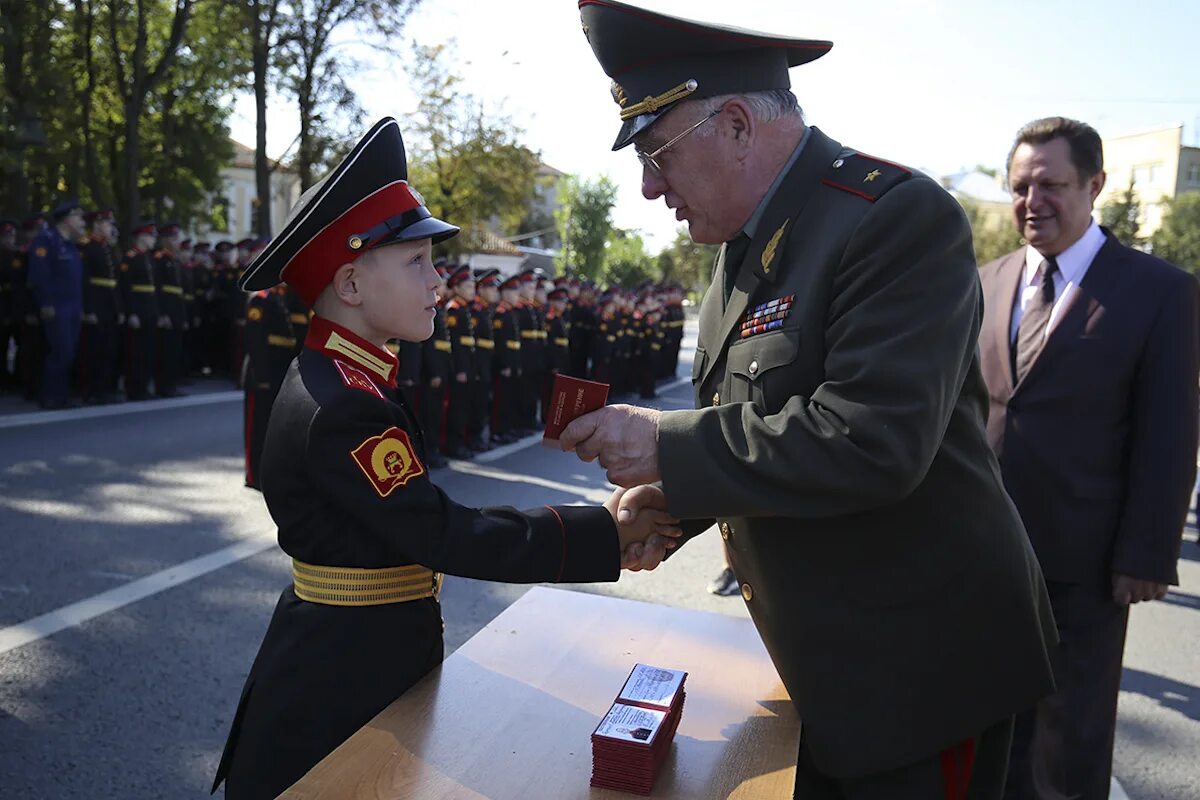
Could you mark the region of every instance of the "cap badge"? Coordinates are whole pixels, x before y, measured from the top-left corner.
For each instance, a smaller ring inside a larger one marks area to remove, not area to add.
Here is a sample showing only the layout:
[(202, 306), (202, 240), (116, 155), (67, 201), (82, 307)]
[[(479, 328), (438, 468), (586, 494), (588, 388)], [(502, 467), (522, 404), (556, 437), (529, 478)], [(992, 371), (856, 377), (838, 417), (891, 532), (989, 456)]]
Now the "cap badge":
[(620, 116), (621, 121), (627, 121), (643, 114), (654, 113), (671, 104), (683, 99), (697, 90), (699, 84), (694, 78), (689, 80), (657, 96), (648, 96), (640, 102), (621, 111)]
[(863, 182), (873, 182), (874, 180), (882, 175), (882, 171), (875, 169), (868, 173), (865, 177)]
[(350, 237), (348, 241), (348, 245), (350, 249), (355, 251), (360, 250), (363, 246), (363, 241), (360, 236), (355, 235)]
[(623, 108), (628, 102), (628, 98), (622, 86), (615, 81), (613, 81), (611, 85), (611, 90), (614, 100)]
[(775, 257), (778, 245), (790, 220), (785, 220), (769, 241), (764, 250), (761, 257), (761, 263), (763, 268), (764, 274), (769, 274), (771, 265)]

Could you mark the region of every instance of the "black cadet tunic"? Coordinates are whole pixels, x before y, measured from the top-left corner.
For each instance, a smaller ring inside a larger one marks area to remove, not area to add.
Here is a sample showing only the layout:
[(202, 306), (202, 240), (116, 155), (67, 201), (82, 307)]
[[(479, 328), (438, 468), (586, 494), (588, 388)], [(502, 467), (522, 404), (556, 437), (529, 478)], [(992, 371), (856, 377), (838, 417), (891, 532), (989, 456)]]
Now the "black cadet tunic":
[[(424, 444), (416, 419), (394, 391), (397, 362), (391, 354), (320, 317), (313, 317), (304, 349), (291, 365), (271, 414), (261, 469), (263, 495), (279, 530), (279, 546), (295, 559), (308, 565), (377, 569), (415, 565), (472, 578), (518, 582), (616, 581), (619, 574), (619, 550), (615, 527), (606, 509), (594, 507), (546, 507), (521, 512), (509, 507), (475, 509), (456, 504), (431, 482), (424, 466)], [(228, 800), (274, 798), (442, 660), (442, 615), (436, 595), (378, 605), (347, 606), (301, 600), (292, 586), (284, 590), (244, 688), (213, 787), (225, 780)]]

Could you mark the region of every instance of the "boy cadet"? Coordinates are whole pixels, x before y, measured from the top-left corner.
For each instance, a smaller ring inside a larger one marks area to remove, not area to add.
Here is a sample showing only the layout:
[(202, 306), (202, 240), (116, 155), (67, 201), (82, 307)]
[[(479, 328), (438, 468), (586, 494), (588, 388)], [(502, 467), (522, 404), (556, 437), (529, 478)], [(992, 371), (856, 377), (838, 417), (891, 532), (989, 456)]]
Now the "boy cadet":
[[(260, 475), (265, 501), (278, 526), (280, 546), (293, 557), (294, 584), (283, 592), (241, 696), (213, 788), (225, 781), (228, 800), (264, 800), (274, 798), (443, 659), (442, 622), (437, 596), (442, 571), (478, 578), (519, 582), (616, 580), (625, 547), (674, 530), (658, 511), (635, 512), (662, 499), (653, 487), (613, 495), (603, 508), (547, 507), (522, 512), (511, 508), (472, 509), (456, 504), (431, 482), (424, 463), (425, 441), (411, 410), (395, 391), (396, 361), (384, 345), (391, 338), (420, 341), (431, 335), (438, 278), (430, 263), (430, 245), (455, 235), (459, 229), (433, 217), (407, 183), (403, 145), (397, 121), (388, 117), (376, 124), (334, 171), (303, 196), (279, 237), (246, 269), (240, 287), (258, 292), (285, 280), (315, 310), (303, 352), (290, 366), (271, 415)], [(638, 521), (616, 527), (618, 508), (633, 508)]]
[(451, 343), (451, 363), (449, 389), (449, 402), (445, 453), (449, 458), (470, 459), (474, 454), (467, 446), (472, 399), (477, 374), (476, 363), (476, 341), (470, 307), (476, 292), (475, 279), (468, 264), (461, 264), (451, 269), (446, 280), (447, 291), (452, 295), (445, 306), (446, 323)]
[(84, 274), (82, 331), (80, 343), (80, 361), (83, 373), (83, 397), (88, 403), (105, 403), (114, 399), (115, 378), (114, 373), (119, 351), (119, 332), (124, 319), (117, 283), (112, 244), (115, 238), (114, 215), (111, 209), (95, 210), (85, 216), (90, 228), (90, 235), (82, 248)]
[[(493, 335), (493, 310), (499, 299), (499, 269), (486, 268), (475, 271), (476, 296), (471, 308), (472, 323), (476, 342), (476, 375), (475, 388), (472, 395), (472, 410), (468, 446), (479, 453), (491, 449), (490, 437), (491, 429), (495, 347)], [(489, 438), (484, 438), (485, 429)]]
[(613, 149), (632, 145), (642, 165), (643, 196), (664, 200), (697, 243), (723, 244), (701, 312), (693, 380), (697, 409), (660, 411), (615, 405), (574, 420), (560, 440), (586, 460), (597, 458), (617, 485), (660, 480), (672, 511), (702, 531), (716, 521), (748, 609), (803, 721), (795, 796), (807, 800), (999, 799), (1014, 715), (1053, 690), (1049, 653), (1056, 639), (1044, 582), (1020, 519), (1004, 488), (984, 430), (988, 398), (977, 344), (983, 305), (969, 226), (960, 206), (934, 181), (906, 168), (852, 151), (806, 123), (790, 90), (789, 69), (824, 55), (833, 45), (665, 16), (611, 0), (580, 0), (583, 32), (611, 84), (622, 126)]
[(184, 285), (183, 268), (179, 258), (179, 248), (181, 240), (181, 225), (176, 222), (169, 222), (159, 227), (159, 247), (153, 256), (154, 278), (159, 315), (159, 322), (156, 333), (157, 345), (157, 360), (155, 372), (155, 394), (160, 397), (175, 397), (178, 393), (178, 385), (184, 363), (184, 334), (188, 327), (188, 313)]
[(493, 319), (494, 356), (493, 367), (496, 376), (492, 433), (493, 441), (499, 444), (515, 442), (520, 436), (520, 421), (522, 394), (521, 382), (522, 370), (522, 344), (520, 326), (520, 292), (521, 278), (518, 274), (507, 277), (499, 286), (500, 299), (495, 309)]
[(157, 236), (157, 225), (151, 220), (138, 224), (132, 232), (134, 239), (133, 247), (126, 253), (118, 269), (118, 282), (127, 330), (125, 390), (129, 400), (143, 400), (149, 396), (149, 386), (153, 365), (155, 333), (160, 319), (150, 250)]

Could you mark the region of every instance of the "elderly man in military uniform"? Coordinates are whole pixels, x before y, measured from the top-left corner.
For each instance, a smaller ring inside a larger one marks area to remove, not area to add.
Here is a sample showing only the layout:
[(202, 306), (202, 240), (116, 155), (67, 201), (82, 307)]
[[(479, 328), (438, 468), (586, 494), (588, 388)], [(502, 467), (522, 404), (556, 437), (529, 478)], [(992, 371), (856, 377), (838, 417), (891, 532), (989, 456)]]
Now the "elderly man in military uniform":
[(31, 243), (27, 258), (27, 282), (43, 325), (45, 348), (43, 361), (40, 403), (43, 408), (64, 408), (70, 401), (70, 374), (77, 348), (83, 310), (82, 281), (83, 269), (78, 245), (85, 231), (84, 212), (76, 201), (67, 201), (56, 207), (53, 213), (54, 225), (41, 232)]
[[(959, 205), (935, 182), (915, 171), (854, 151), (806, 123), (790, 90), (789, 69), (828, 53), (832, 43), (731, 28), (660, 15), (610, 0), (580, 0), (584, 34), (610, 79), (621, 126), (614, 149), (631, 146), (642, 165), (642, 194), (663, 199), (698, 243), (723, 244), (701, 311), (693, 380), (698, 410), (666, 411), (615, 405), (576, 419), (561, 439), (584, 460), (597, 459), (619, 486), (661, 480), (670, 511), (696, 533), (717, 522), (743, 597), (802, 721), (795, 797), (856, 799), (1001, 798), (1013, 716), (1053, 690), (1049, 655), (1056, 637), (1042, 576), (1019, 517), (1006, 494), (984, 431), (987, 396), (976, 346), (983, 304), (968, 224)], [(663, 551), (647, 546), (642, 565), (657, 566)]]
[(82, 248), (83, 267), (84, 271), (82, 332), (80, 344), (81, 388), (85, 402), (99, 404), (116, 400), (114, 370), (119, 352), (120, 332), (124, 319), (117, 283), (117, 271), (113, 256), (113, 246), (116, 234), (113, 211), (107, 208), (88, 213), (86, 217), (91, 233)]

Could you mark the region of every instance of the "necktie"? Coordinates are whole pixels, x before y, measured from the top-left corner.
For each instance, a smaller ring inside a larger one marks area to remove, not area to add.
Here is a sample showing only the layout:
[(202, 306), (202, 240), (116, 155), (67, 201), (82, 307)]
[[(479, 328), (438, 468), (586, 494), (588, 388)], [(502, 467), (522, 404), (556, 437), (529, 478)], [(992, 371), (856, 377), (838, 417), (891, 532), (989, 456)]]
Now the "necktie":
[(727, 302), (731, 295), (740, 266), (750, 245), (750, 238), (743, 233), (739, 233), (734, 239), (727, 242), (723, 267), (724, 281), (724, 297)]
[(1052, 256), (1045, 259), (1039, 267), (1040, 277), (1039, 289), (1032, 298), (1028, 301), (1018, 327), (1015, 352), (1014, 371), (1015, 382), (1019, 383), (1025, 376), (1034, 362), (1044, 343), (1046, 327), (1049, 321), (1055, 300), (1054, 275), (1058, 270), (1056, 259)]

